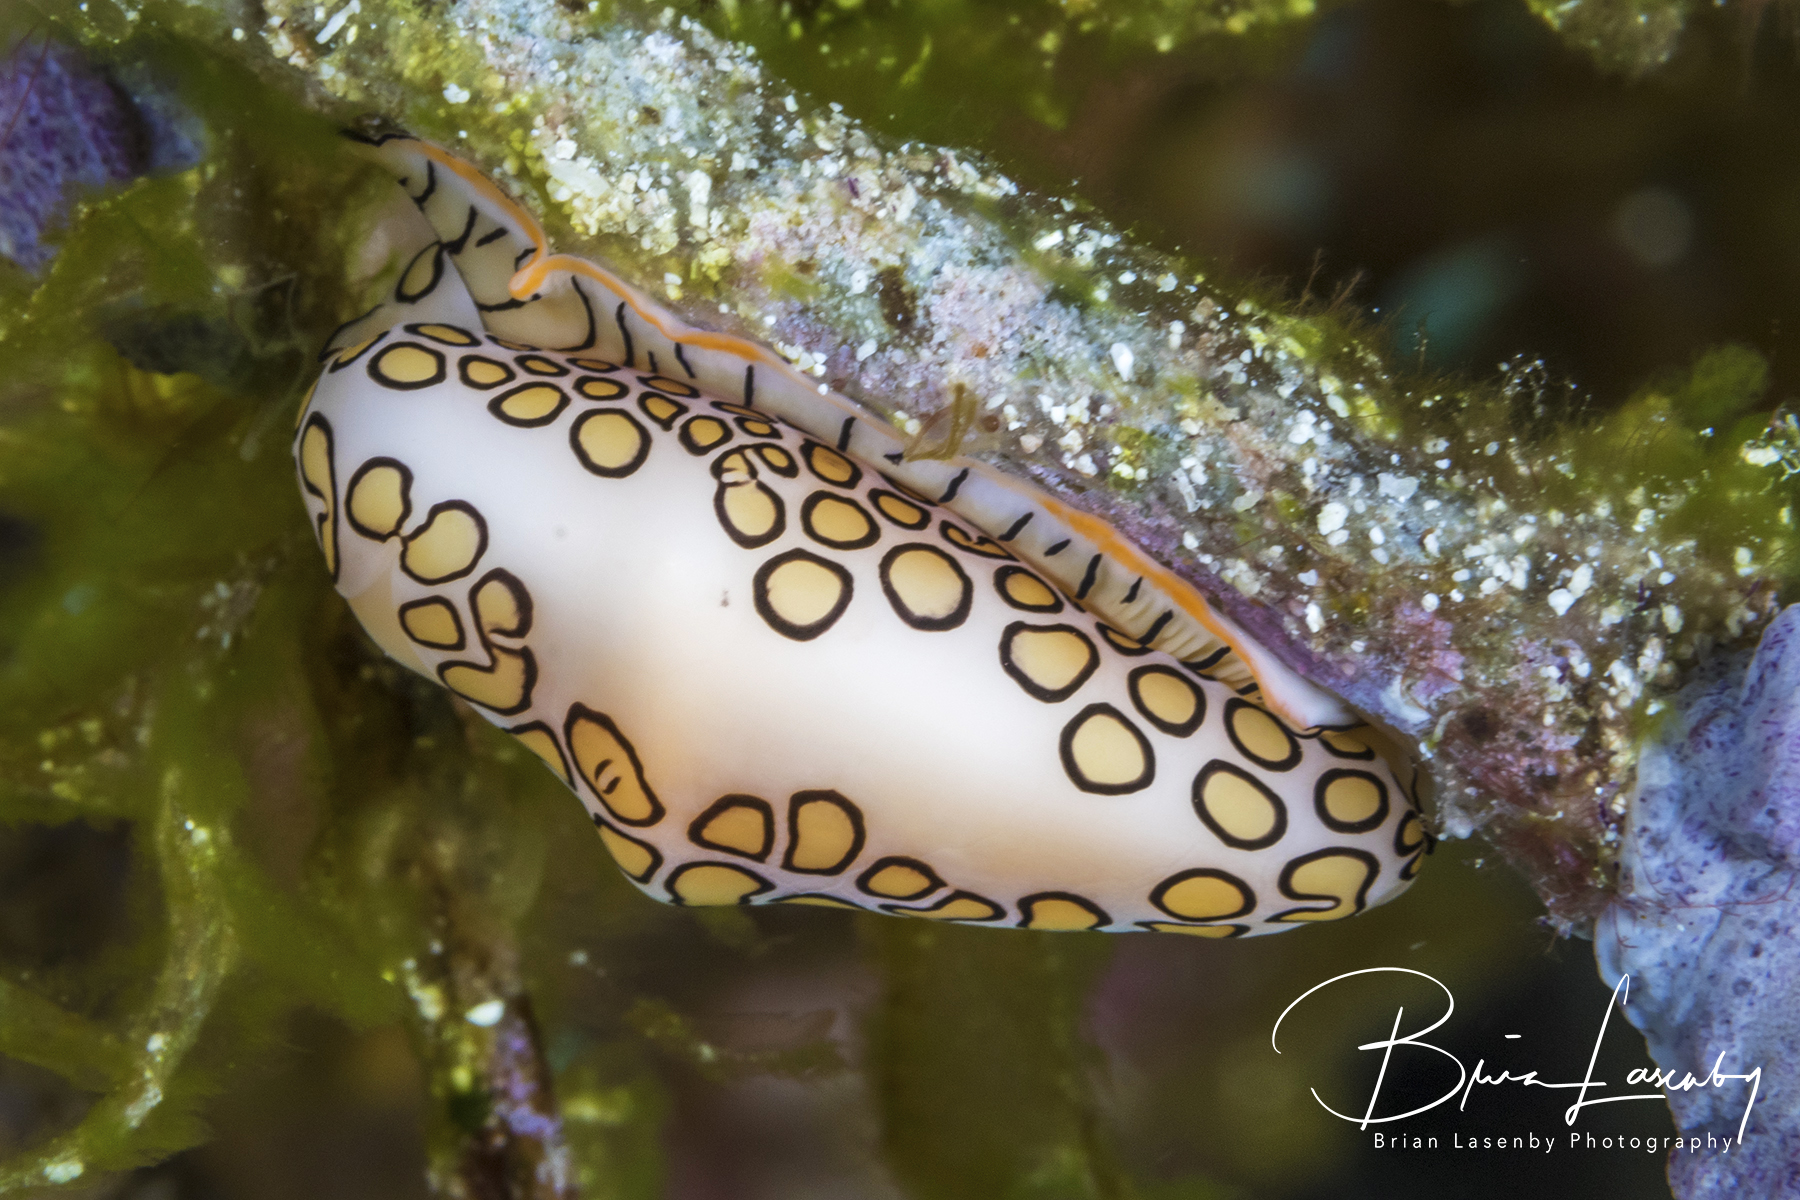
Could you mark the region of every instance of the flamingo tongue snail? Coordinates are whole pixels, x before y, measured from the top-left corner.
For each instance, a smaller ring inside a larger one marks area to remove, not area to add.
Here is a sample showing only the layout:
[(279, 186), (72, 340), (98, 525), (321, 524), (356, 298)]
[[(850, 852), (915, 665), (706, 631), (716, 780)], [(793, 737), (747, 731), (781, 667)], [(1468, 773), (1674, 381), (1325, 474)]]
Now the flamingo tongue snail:
[(1341, 703), (1298, 677), (1112, 528), (975, 461), (910, 460), (894, 430), (803, 376), (762, 345), (689, 327), (597, 264), (550, 252), (537, 222), (465, 162), (414, 138), (369, 143), (425, 217), (386, 300), (333, 335), (297, 428), (295, 454), (305, 503), (337, 587), (387, 654), (452, 690), (539, 755), (580, 797), (621, 870), (651, 897), (680, 904), (801, 903), (1042, 929), (1181, 932), (1208, 937), (1249, 936), (1352, 915), (1407, 888), (1431, 842), (1414, 798)]

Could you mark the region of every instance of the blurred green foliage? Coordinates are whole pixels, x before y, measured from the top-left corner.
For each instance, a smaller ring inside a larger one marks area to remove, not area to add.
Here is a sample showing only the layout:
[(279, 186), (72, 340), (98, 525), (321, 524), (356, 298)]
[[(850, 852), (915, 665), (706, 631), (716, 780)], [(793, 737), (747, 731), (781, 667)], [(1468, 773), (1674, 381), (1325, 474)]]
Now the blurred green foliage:
[(1089, 1074), (1100, 1065), (1092, 1046), (1078, 1035), (1084, 997), (1112, 947), (1095, 938), (979, 938), (981, 931), (889, 922), (868, 931), (884, 975), (886, 995), (871, 1030), (871, 1083), (892, 1111), (910, 1115), (885, 1129), (886, 1148), (909, 1194), (931, 1200), (1018, 1200), (1070, 1196), (1122, 1197), (1133, 1193), (1106, 1131)]
[[(1001, 0), (679, 0), (675, 6), (706, 22), (723, 36), (755, 45), (781, 77), (808, 90), (834, 93), (864, 120), (931, 142), (964, 144), (972, 127), (988, 127), (999, 113), (1018, 110), (1056, 130), (1068, 124), (1098, 59), (1133, 60), (1155, 72), (1154, 57), (1176, 51), (1207, 58), (1218, 78), (1248, 73), (1268, 64), (1289, 38), (1336, 0)], [(1692, 7), (1684, 0), (1530, 0), (1526, 6), (1568, 44), (1585, 52), (1603, 69), (1635, 77), (1663, 64), (1673, 54)]]

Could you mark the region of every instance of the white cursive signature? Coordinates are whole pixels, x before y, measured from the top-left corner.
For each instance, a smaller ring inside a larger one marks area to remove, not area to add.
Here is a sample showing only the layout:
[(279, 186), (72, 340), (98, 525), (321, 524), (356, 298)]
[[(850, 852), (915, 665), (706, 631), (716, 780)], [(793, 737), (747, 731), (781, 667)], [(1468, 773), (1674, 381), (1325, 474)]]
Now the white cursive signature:
[[(1404, 1006), (1398, 1008), (1389, 1038), (1361, 1044), (1357, 1050), (1381, 1050), (1381, 1065), (1364, 1113), (1360, 1118), (1334, 1110), (1311, 1088), (1313, 1096), (1328, 1113), (1366, 1129), (1371, 1125), (1403, 1120), (1437, 1107), (1462, 1093), (1459, 1109), (1464, 1108), (1475, 1084), (1496, 1085), (1511, 1082), (1526, 1086), (1576, 1089), (1576, 1097), (1563, 1114), (1566, 1125), (1573, 1126), (1583, 1108), (1606, 1103), (1637, 1100), (1664, 1100), (1664, 1092), (1589, 1098), (1589, 1092), (1607, 1086), (1593, 1076), (1614, 1004), (1623, 1005), (1628, 997), (1629, 974), (1621, 977), (1608, 1004), (1583, 1079), (1570, 1082), (1549, 1082), (1539, 1079), (1536, 1070), (1517, 1075), (1503, 1069), (1497, 1077), (1485, 1074), (1485, 1057), (1470, 1072), (1456, 1055), (1423, 1039), (1449, 1021), (1455, 1006), (1453, 994), (1443, 983), (1428, 974), (1407, 968), (1375, 967), (1345, 973), (1314, 986), (1293, 1001), (1277, 1019), (1271, 1033), (1271, 1048), (1281, 1054), (1277, 1041), (1282, 1022), (1303, 1001), (1335, 983), (1358, 976), (1386, 973), (1410, 975), (1427, 980), (1443, 992), (1447, 1005), (1443, 1015), (1425, 1028), (1401, 1035)], [(1377, 1103), (1395, 1048), (1403, 1046), (1429, 1051), (1447, 1058), (1456, 1065), (1459, 1075), (1458, 1083), (1437, 1099), (1401, 1114), (1375, 1117)], [(1737, 1134), (1740, 1145), (1760, 1086), (1761, 1066), (1742, 1074), (1721, 1074), (1724, 1055), (1722, 1051), (1708, 1076), (1697, 1078), (1690, 1072), (1677, 1082), (1674, 1071), (1635, 1069), (1626, 1076), (1628, 1085), (1652, 1084), (1673, 1092), (1708, 1086), (1719, 1087), (1731, 1082), (1746, 1082), (1751, 1087)]]

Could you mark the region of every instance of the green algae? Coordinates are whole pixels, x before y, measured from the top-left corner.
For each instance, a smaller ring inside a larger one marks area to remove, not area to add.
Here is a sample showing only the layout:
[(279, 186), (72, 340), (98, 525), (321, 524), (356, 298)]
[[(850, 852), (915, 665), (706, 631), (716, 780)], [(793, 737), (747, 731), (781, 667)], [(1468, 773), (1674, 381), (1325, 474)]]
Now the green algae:
[(1556, 470), (1548, 485), (1558, 504), (1573, 505), (1607, 497), (1622, 511), (1634, 505), (1644, 521), (1660, 521), (1671, 540), (1691, 539), (1715, 547), (1714, 566), (1742, 575), (1763, 574), (1787, 596), (1800, 584), (1800, 543), (1796, 542), (1791, 506), (1800, 495), (1791, 482), (1772, 473), (1754, 452), (1771, 434), (1779, 436), (1783, 423), (1761, 407), (1769, 369), (1759, 354), (1744, 347), (1725, 346), (1702, 355), (1687, 373), (1648, 386), (1602, 420), (1566, 435), (1566, 456), (1551, 461), (1572, 467), (1577, 486), (1566, 470)]
[[(425, 1014), (418, 998), (443, 950), (446, 925), (477, 944), (529, 903), (544, 839), (530, 817), (547, 781), (482, 731), (469, 731), (437, 692), (409, 696), (335, 610), (295, 502), (286, 442), (312, 347), (342, 313), (343, 246), (309, 217), (341, 195), (331, 126), (266, 96), (251, 79), (176, 43), (139, 49), (189, 66), (194, 104), (221, 134), (207, 165), (86, 203), (43, 282), (10, 280), (0, 350), (8, 367), (0, 435), (0, 511), (30, 534), (0, 593), (0, 819), (13, 827), (83, 822), (130, 829), (135, 919), (93, 959), (7, 981), (0, 1010), (0, 1046), (100, 1095), (80, 1123), (0, 1165), (0, 1188), (67, 1183), (157, 1160), (206, 1136), (198, 1108), (228, 1075), (227, 1062), (301, 1004), (361, 1028), (403, 1020), (440, 1059), (490, 1063), (492, 1035), (452, 1013)], [(452, 1000), (517, 985), (501, 963), (441, 987)], [(446, 1114), (438, 1138), (441, 1175), (455, 1175), (466, 1138)], [(450, 921), (432, 883), (446, 878), (473, 915)], [(388, 685), (360, 698), (349, 722), (337, 718), (362, 675)], [(428, 770), (393, 751), (438, 739)], [(444, 1113), (482, 1088), (480, 1074), (465, 1088), (444, 1087)]]

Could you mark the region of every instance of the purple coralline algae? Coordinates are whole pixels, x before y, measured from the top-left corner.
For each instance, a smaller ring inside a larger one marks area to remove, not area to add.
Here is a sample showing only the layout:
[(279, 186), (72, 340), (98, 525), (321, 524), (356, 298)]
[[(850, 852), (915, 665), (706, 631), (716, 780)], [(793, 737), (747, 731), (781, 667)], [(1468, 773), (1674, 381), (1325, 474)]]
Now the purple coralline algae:
[(1800, 675), (1800, 606), (1789, 606), (1767, 629), (1754, 656), (1717, 662), (1680, 693), (1672, 720), (1642, 753), (1620, 864), (1619, 892), (1595, 929), (1600, 970), (1610, 984), (1631, 975), (1625, 1014), (1645, 1034), (1652, 1057), (1668, 1078), (1666, 1090), (1677, 1126), (1684, 1136), (1700, 1135), (1700, 1148), (1672, 1153), (1668, 1175), (1676, 1195), (1687, 1200), (1738, 1194), (1763, 1197), (1800, 1196), (1800, 956), (1794, 933), (1800, 920)]
[(82, 191), (115, 186), (152, 171), (184, 168), (199, 159), (198, 150), (184, 114), (152, 83), (132, 89), (88, 61), (79, 51), (47, 39), (25, 38), (0, 63), (0, 254), (32, 272), (40, 271), (56, 254), (43, 240)]

